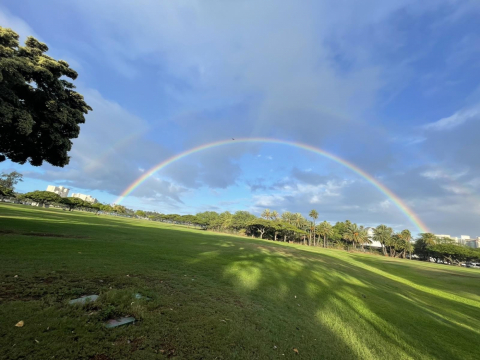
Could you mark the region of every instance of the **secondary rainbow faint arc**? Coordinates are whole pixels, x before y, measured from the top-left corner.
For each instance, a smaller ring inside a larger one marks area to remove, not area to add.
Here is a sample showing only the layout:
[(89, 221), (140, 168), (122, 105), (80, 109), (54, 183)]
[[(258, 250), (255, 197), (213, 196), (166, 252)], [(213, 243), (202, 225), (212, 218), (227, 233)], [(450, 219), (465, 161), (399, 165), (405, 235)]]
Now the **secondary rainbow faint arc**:
[(130, 194), (146, 180), (155, 173), (172, 163), (198, 152), (216, 147), (241, 143), (265, 143), (285, 145), (303, 149), (321, 155), (338, 163), (350, 169), (368, 181), (389, 198), (409, 219), (417, 228), (421, 232), (425, 233), (429, 232), (428, 228), (421, 220), (400, 198), (384, 185), (374, 178), (374, 177), (355, 165), (335, 155), (318, 148), (309, 145), (291, 141), (268, 138), (242, 138), (233, 140), (223, 140), (205, 144), (185, 151), (169, 158), (156, 165), (143, 174), (123, 191), (114, 203), (120, 204), (126, 196)]

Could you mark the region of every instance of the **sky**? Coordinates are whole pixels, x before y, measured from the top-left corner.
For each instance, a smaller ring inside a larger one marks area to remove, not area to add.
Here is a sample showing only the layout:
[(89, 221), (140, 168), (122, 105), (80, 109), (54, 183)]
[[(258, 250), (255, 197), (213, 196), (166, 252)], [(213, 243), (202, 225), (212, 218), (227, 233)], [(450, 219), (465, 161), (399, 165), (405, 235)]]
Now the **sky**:
[[(473, 0), (388, 0), (287, 1), (215, 0), (205, 1), (111, 0), (95, 1), (28, 0), (3, 0), (0, 4), (0, 26), (13, 28), (24, 40), (30, 34), (49, 45), (49, 56), (65, 60), (80, 74), (74, 84), (92, 108), (72, 148), (70, 164), (61, 169), (45, 163), (40, 167), (1, 162), (0, 171), (19, 171), (26, 177), (16, 190), (22, 192), (45, 189), (50, 184), (67, 186), (73, 192), (89, 193), (105, 203), (113, 203), (126, 188), (149, 169), (175, 155), (204, 144), (234, 138), (263, 137), (295, 142), (319, 148), (359, 167), (397, 195), (431, 232), (439, 234), (480, 236), (480, 163), (478, 139), (480, 132), (480, 2)], [(332, 222), (348, 220), (367, 226), (390, 225), (397, 231), (407, 228), (416, 234), (420, 231), (387, 195), (350, 169), (326, 157), (302, 149), (278, 144), (232, 142), (186, 156), (155, 173), (121, 202), (129, 208), (181, 214), (214, 211), (248, 210), (258, 215), (264, 208), (307, 214), (312, 209), (319, 211), (319, 219)]]

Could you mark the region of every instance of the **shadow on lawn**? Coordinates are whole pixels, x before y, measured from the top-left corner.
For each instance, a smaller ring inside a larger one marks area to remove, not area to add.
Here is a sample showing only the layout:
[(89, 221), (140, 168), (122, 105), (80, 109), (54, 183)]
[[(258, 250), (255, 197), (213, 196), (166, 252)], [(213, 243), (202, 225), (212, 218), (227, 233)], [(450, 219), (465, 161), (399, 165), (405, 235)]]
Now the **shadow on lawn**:
[[(138, 234), (138, 225), (132, 220), (90, 216), (87, 222), (84, 214), (57, 214), (52, 211), (40, 211), (42, 216), (29, 220), (28, 230), (65, 232), (64, 221), (69, 223), (68, 233), (95, 233), (99, 226), (109, 230), (107, 240), (133, 241), (136, 247), (148, 247), (141, 265), (125, 264), (126, 270), (151, 268), (154, 275), (159, 266), (208, 276), (215, 286), (226, 286), (226, 291), (232, 291), (258, 305), (250, 309), (239, 310), (254, 324), (254, 331), (266, 333), (278, 343), (283, 343), (290, 351), (286, 357), (294, 355), (292, 348), (298, 348), (304, 358), (452, 358), (474, 359), (478, 350), (480, 303), (472, 298), (461, 298), (442, 289), (442, 281), (454, 279), (456, 275), (445, 270), (431, 282), (432, 270), (411, 266), (406, 259), (400, 268), (395, 262), (386, 262), (381, 258), (330, 250), (320, 252), (299, 246), (292, 246), (248, 238), (243, 239), (200, 231), (164, 228), (158, 229), (154, 223), (142, 222), (142, 234)], [(7, 227), (18, 228), (25, 224), (26, 219), (9, 219)], [(117, 249), (119, 260), (128, 260), (132, 252)], [(8, 212), (17, 216), (26, 216), (25, 210), (12, 208)], [(260, 348), (254, 357), (278, 357), (278, 352), (268, 356)], [(59, 223), (45, 224), (45, 219), (53, 219)], [(165, 253), (175, 255), (170, 258), (158, 251)], [(477, 289), (470, 294), (478, 295)]]
[[(296, 305), (288, 306), (288, 302), (296, 302), (294, 295), (305, 306), (309, 307), (310, 318), (322, 329), (327, 328), (338, 336), (325, 341), (343, 341), (357, 357), (387, 357), (398, 354), (415, 358), (424, 357), (447, 358), (474, 358), (475, 350), (471, 348), (480, 335), (477, 319), (480, 315), (480, 302), (473, 300), (469, 301), (435, 288), (429, 289), (427, 284), (418, 286), (403, 273), (395, 273), (395, 266), (382, 265), (385, 270), (375, 269), (383, 259), (370, 259), (345, 253), (340, 255), (349, 257), (347, 262), (334, 253), (313, 253), (309, 250), (282, 246), (278, 244), (251, 240), (251, 251), (256, 247), (258, 251), (244, 255), (238, 248), (249, 246), (242, 243), (236, 245), (230, 241), (233, 248), (214, 255), (229, 259), (222, 272), (227, 279), (238, 288), (253, 293), (259, 290), (266, 296), (273, 309), (294, 310)], [(323, 313), (327, 311), (333, 313), (331, 319)], [(374, 342), (381, 337), (385, 343)], [(205, 261), (213, 261), (210, 256)]]

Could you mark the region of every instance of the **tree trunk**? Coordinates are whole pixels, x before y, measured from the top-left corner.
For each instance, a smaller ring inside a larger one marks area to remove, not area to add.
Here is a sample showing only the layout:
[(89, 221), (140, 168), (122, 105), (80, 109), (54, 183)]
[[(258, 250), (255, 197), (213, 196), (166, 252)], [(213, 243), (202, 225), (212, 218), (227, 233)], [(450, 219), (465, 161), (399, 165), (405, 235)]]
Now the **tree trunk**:
[(315, 222), (314, 220), (313, 235), (313, 246), (316, 246), (316, 231), (315, 226)]
[(261, 239), (263, 239), (263, 235), (265, 231), (266, 230), (261, 231), (263, 230), (259, 230), (261, 235), (260, 238)]
[(274, 235), (274, 241), (277, 241), (277, 232), (275, 232)]
[(285, 233), (283, 242), (286, 242), (286, 237), (287, 237)]
[(326, 241), (326, 235), (324, 235), (324, 248), (328, 247), (327, 246)]

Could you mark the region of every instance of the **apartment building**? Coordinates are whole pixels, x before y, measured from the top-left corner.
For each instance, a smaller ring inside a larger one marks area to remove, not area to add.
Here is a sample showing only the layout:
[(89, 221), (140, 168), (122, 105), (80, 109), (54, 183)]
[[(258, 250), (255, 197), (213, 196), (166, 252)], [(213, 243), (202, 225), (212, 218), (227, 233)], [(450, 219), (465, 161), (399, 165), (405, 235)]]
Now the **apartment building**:
[(78, 193), (72, 193), (71, 197), (79, 198), (80, 199), (93, 204), (97, 203), (98, 201), (97, 199), (89, 195)]
[(63, 198), (67, 197), (70, 189), (60, 186), (48, 185), (46, 191), (52, 192), (58, 195)]

